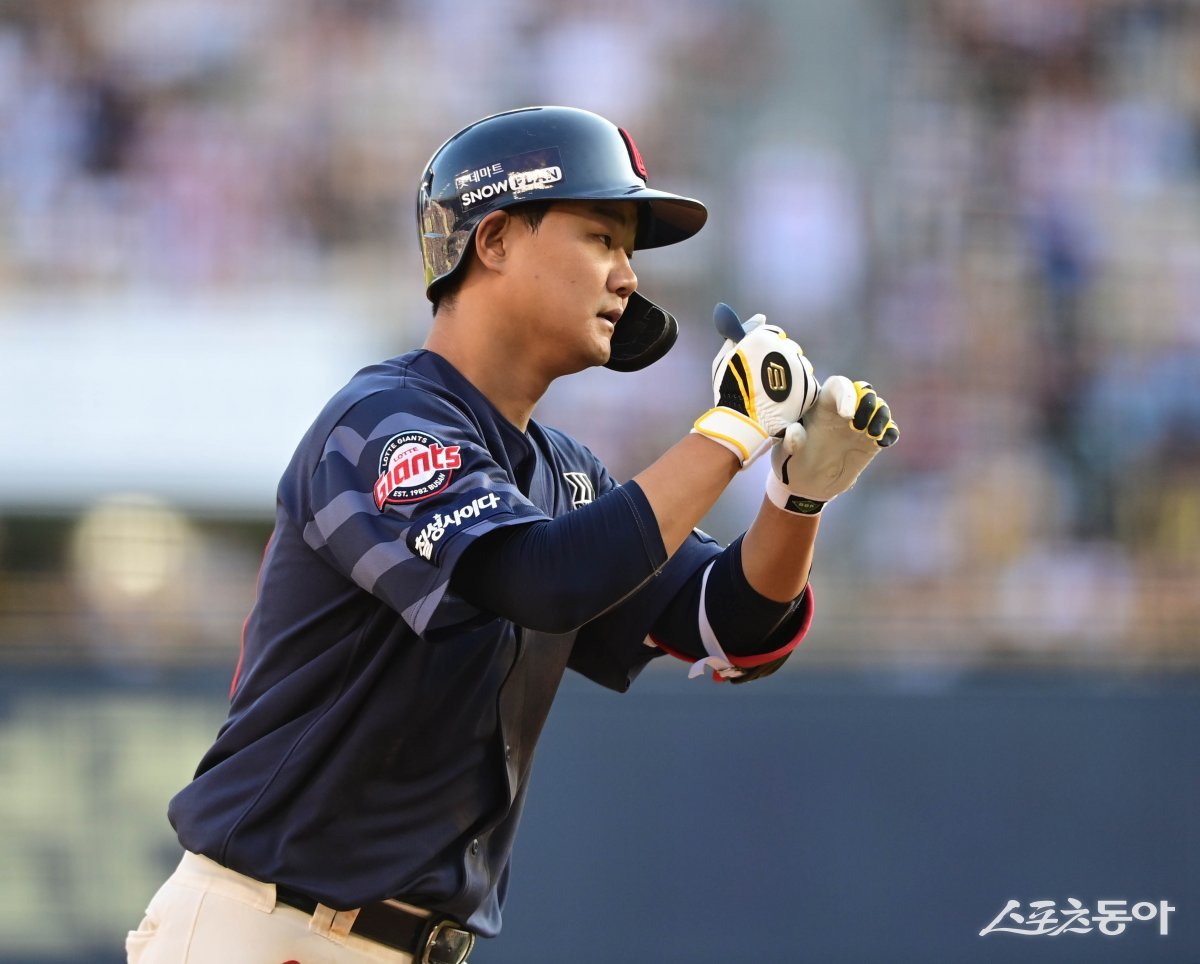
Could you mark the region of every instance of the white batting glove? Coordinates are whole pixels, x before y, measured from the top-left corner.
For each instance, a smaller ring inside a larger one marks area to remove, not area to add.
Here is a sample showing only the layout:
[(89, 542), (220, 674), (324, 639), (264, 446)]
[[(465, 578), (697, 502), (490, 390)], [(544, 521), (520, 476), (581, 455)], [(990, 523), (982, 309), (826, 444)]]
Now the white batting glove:
[(899, 430), (891, 415), (890, 408), (868, 382), (852, 382), (844, 376), (836, 375), (827, 379), (821, 387), (816, 402), (800, 421), (787, 427), (782, 441), (772, 453), (772, 472), (767, 476), (766, 493), (774, 505), (791, 512), (811, 515), (819, 513), (825, 504), (854, 485), (860, 474), (881, 449), (891, 446), (899, 439)]
[(738, 341), (727, 338), (711, 364), (715, 406), (697, 419), (692, 430), (722, 444), (736, 455), (744, 469), (765, 451), (789, 424), (796, 422), (816, 401), (819, 386), (810, 363), (797, 343), (788, 338), (783, 329), (765, 323), (765, 317), (759, 313), (744, 324), (746, 334)]

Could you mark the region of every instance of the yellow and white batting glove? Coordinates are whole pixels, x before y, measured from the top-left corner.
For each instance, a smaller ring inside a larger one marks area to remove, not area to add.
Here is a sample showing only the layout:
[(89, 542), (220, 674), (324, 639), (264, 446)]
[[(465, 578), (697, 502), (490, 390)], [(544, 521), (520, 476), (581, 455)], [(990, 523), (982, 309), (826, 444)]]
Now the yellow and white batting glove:
[(865, 381), (852, 382), (844, 376), (836, 375), (827, 379), (821, 387), (816, 402), (800, 421), (786, 428), (782, 441), (771, 454), (772, 472), (767, 476), (766, 493), (773, 504), (787, 511), (810, 515), (818, 514), (825, 504), (854, 485), (862, 471), (881, 450), (894, 444), (899, 438), (899, 430), (884, 399)]
[(763, 314), (754, 315), (743, 326), (727, 306), (718, 304), (718, 330), (730, 335), (742, 332), (740, 339), (727, 337), (712, 364), (714, 407), (697, 418), (692, 430), (718, 442), (733, 452), (744, 469), (771, 446), (789, 424), (796, 422), (816, 401), (819, 388), (812, 366), (799, 345), (777, 326), (766, 324)]

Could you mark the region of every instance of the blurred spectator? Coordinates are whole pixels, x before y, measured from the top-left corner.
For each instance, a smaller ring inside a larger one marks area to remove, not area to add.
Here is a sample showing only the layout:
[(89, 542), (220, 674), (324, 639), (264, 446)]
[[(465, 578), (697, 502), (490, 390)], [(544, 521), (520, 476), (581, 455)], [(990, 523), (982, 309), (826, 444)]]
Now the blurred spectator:
[[(440, 136), (485, 114), (529, 103), (570, 102), (619, 119), (638, 137), (655, 177), (686, 185), (711, 206), (711, 227), (689, 247), (684, 267), (657, 268), (652, 251), (636, 259), (644, 290), (679, 314), (684, 331), (674, 354), (651, 373), (618, 383), (600, 372), (579, 391), (550, 397), (538, 416), (566, 427), (585, 419), (607, 462), (631, 473), (704, 404), (712, 302), (723, 299), (792, 327), (823, 376), (837, 369), (874, 379), (891, 401), (904, 437), (856, 514), (829, 513), (846, 552), (816, 576), (829, 584), (821, 631), (872, 652), (933, 649), (956, 658), (1055, 650), (1099, 660), (1125, 635), (1140, 658), (1200, 656), (1200, 613), (1192, 595), (1200, 519), (1200, 99), (1200, 7), (1184, 0), (856, 0), (833, 9), (774, 0), (730, 4), (709, 0), (620, 1), (600, 14), (583, 0), (499, 0), (442, 7), (399, 0), (12, 0), (0, 7), (0, 279), (6, 295), (121, 299), (151, 289), (226, 294), (235, 313), (240, 293), (268, 284), (301, 291), (400, 289), (374, 316), (402, 349), (424, 324), (412, 216), (414, 181)], [(854, 613), (847, 580), (876, 579), (896, 597), (890, 613)], [(0, 583), (15, 578), (11, 548), (0, 560)], [(731, 497), (757, 499), (748, 484)]]

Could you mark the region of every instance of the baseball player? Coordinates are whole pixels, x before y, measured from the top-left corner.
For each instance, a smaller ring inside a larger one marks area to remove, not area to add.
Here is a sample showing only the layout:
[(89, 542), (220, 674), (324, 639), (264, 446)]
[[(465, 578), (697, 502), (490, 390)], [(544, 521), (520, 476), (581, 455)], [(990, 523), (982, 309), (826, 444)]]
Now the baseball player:
[[(381, 961), (462, 964), (478, 937), (496, 936), (535, 744), (565, 669), (624, 692), (649, 661), (668, 652), (735, 684), (776, 671), (804, 636), (814, 609), (807, 581), (822, 505), (850, 487), (873, 455), (899, 437), (887, 405), (868, 384), (834, 376), (820, 386), (799, 346), (759, 316), (743, 325), (722, 306), (717, 323), (728, 336), (713, 363), (714, 406), (655, 463), (620, 485), (582, 443), (531, 418), (552, 380), (592, 366), (635, 371), (662, 357), (676, 337), (676, 319), (637, 292), (633, 251), (683, 241), (701, 229), (707, 213), (701, 202), (652, 189), (633, 138), (598, 115), (570, 108), (540, 106), (487, 117), (456, 134), (433, 155), (418, 187), (418, 222), (433, 322), (424, 347), (362, 370), (329, 402), (301, 441), (278, 489), (277, 514), (232, 686), (229, 716), (191, 781), (171, 802), (168, 815), (186, 854), (126, 941), (132, 962), (239, 964)], [(762, 507), (744, 535), (725, 548), (694, 528), (738, 471), (769, 450), (773, 468)]]

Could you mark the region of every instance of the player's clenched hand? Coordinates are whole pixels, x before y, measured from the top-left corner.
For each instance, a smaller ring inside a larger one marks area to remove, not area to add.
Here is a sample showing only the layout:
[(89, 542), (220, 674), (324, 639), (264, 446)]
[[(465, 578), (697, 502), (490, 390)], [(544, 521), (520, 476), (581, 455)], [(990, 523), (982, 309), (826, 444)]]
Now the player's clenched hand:
[(788, 425), (797, 421), (815, 402), (819, 386), (810, 363), (799, 346), (778, 326), (766, 324), (764, 315), (755, 315), (743, 325), (745, 334), (738, 340), (727, 338), (711, 364), (714, 406), (696, 421), (693, 429), (729, 448), (745, 467), (766, 450)]
[(865, 381), (852, 382), (844, 376), (837, 375), (827, 379), (820, 389), (816, 402), (800, 421), (787, 427), (782, 440), (772, 454), (772, 472), (767, 479), (767, 493), (774, 504), (789, 511), (804, 514), (815, 514), (830, 500), (851, 487), (865, 468), (881, 449), (891, 446), (899, 439), (899, 431), (886, 401)]

